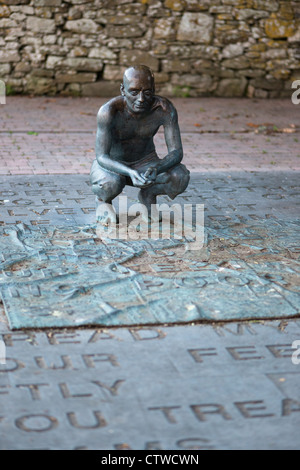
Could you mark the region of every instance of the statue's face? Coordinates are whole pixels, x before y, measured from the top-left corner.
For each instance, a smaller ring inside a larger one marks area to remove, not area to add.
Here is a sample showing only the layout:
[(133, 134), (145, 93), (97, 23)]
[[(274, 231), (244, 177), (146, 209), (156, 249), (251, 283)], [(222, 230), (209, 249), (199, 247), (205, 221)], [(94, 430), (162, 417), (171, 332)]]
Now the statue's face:
[(122, 95), (124, 96), (128, 109), (132, 112), (138, 114), (147, 113), (145, 112), (149, 111), (152, 105), (154, 97), (154, 85), (152, 76), (148, 73), (141, 71), (133, 71), (125, 78), (121, 88)]

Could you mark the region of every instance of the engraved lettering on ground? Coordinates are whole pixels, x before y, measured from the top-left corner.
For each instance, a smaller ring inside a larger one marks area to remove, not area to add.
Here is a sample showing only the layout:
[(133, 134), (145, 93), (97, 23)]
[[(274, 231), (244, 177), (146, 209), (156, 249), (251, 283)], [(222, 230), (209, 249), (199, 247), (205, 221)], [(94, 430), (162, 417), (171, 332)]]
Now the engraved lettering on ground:
[[(252, 345), (226, 347), (223, 349), (228, 352), (230, 357), (235, 361), (241, 361), (262, 360), (269, 361), (270, 356), (277, 359), (291, 359), (294, 350), (292, 347), (292, 339), (290, 344), (285, 344), (269, 345), (257, 347)], [(187, 353), (191, 356), (196, 363), (202, 363), (210, 357), (218, 357), (224, 358), (224, 354), (223, 350), (215, 348), (195, 348), (191, 349), (187, 349)], [(258, 349), (264, 349), (264, 353), (262, 355)]]
[(19, 206), (27, 206), (35, 204), (33, 200), (23, 199), (16, 199), (18, 200), (14, 200), (13, 199), (12, 204)]
[[(113, 384), (109, 385), (99, 381), (91, 381), (90, 383), (96, 386), (97, 390), (101, 391), (105, 398), (108, 396), (112, 396), (114, 397), (119, 395), (119, 390), (121, 386), (126, 380), (120, 379), (119, 380), (115, 380)], [(94, 389), (95, 391), (95, 387), (90, 390), (89, 389), (89, 393), (73, 393), (73, 391), (67, 383), (59, 383), (58, 386), (63, 398), (65, 399), (74, 398), (86, 398), (90, 397), (95, 396)], [(86, 391), (87, 384), (88, 383), (84, 383), (83, 387)]]
[(17, 214), (14, 210), (8, 209), (7, 208), (7, 212), (10, 217), (26, 217), (30, 214), (26, 213), (25, 214), (23, 209), (23, 213), (20, 214), (18, 210), (18, 212)]
[(198, 420), (202, 421), (206, 421), (207, 419), (207, 415), (214, 415), (216, 414), (221, 415), (224, 420), (232, 420), (232, 418), (230, 414), (225, 410), (224, 406), (217, 404), (203, 404), (201, 405), (191, 405), (191, 407), (190, 407)]
[(68, 192), (70, 191), (59, 189), (55, 190), (50, 190), (50, 193), (54, 196), (61, 194), (67, 195), (71, 194)]
[[(59, 382), (60, 378), (54, 375), (49, 383), (35, 383), (31, 382), (25, 383), (17, 383), (13, 386), (9, 384), (0, 384), (0, 395), (10, 395), (13, 391), (14, 387), (20, 391), (18, 396), (26, 399), (31, 398), (32, 401), (47, 401), (50, 393), (50, 397), (56, 396), (56, 398), (71, 399), (98, 397), (103, 397), (102, 402), (111, 402), (111, 397), (118, 397), (122, 386), (126, 380), (124, 379), (118, 379), (114, 380), (110, 383), (104, 383), (103, 381), (95, 380), (88, 380), (81, 383), (79, 379), (76, 383)], [(63, 369), (53, 367), (52, 371), (59, 371)], [(58, 383), (55, 382), (57, 377)], [(66, 379), (69, 378), (67, 374)], [(51, 376), (45, 376), (49, 378)]]
[[(11, 386), (9, 385), (0, 385), (0, 395), (8, 395), (11, 390)], [(1, 422), (1, 418), (0, 416), (0, 420)]]
[(65, 208), (61, 209), (56, 209), (56, 212), (60, 215), (72, 215), (76, 214), (76, 210), (72, 208)]
[(35, 383), (33, 384), (16, 384), (16, 387), (21, 389), (25, 389), (28, 390), (29, 393), (32, 399), (32, 400), (36, 401), (37, 400), (41, 400), (42, 398), (40, 390), (40, 387), (47, 387), (51, 386), (49, 384), (41, 383)]
[(68, 344), (81, 344), (80, 337), (80, 333), (64, 333), (50, 332), (52, 333), (47, 333), (47, 338), (49, 342), (49, 344), (53, 345)]
[(49, 213), (50, 209), (41, 209), (37, 207), (38, 208), (33, 209), (29, 209), (30, 211), (39, 216), (43, 216)]
[(120, 366), (119, 365), (118, 361), (115, 355), (111, 354), (100, 353), (98, 354), (86, 354), (82, 356), (84, 363), (85, 364), (87, 368), (96, 368), (95, 364), (100, 363), (104, 363), (108, 362), (111, 366), (116, 367)]
[(176, 424), (177, 422), (177, 421), (173, 412), (173, 410), (180, 409), (181, 409), (181, 406), (164, 406), (160, 407), (152, 407), (148, 408), (148, 410), (153, 411), (161, 411), (163, 415), (167, 421), (168, 422), (172, 424)]
[(229, 334), (237, 336), (245, 335), (245, 333), (252, 335), (258, 335), (258, 332), (256, 331), (254, 326), (245, 324), (237, 324), (235, 325), (227, 326), (223, 326), (213, 325), (213, 331), (219, 336), (225, 336)]
[(17, 193), (12, 191), (0, 191), (0, 197), (3, 197), (4, 198), (17, 196)]
[[(250, 400), (224, 405), (216, 403), (207, 403), (192, 405), (188, 408), (195, 419), (201, 426), (208, 422), (226, 422), (238, 419), (265, 419), (272, 420), (281, 417), (300, 416), (300, 402), (289, 398), (286, 398), (274, 404), (267, 405), (263, 400)], [(81, 430), (91, 430), (106, 427), (108, 423), (102, 411), (89, 409), (84, 411), (69, 411), (64, 414), (60, 414), (58, 419), (55, 412), (39, 413), (29, 413), (13, 418), (3, 413), (0, 419), (0, 424), (5, 423), (6, 429), (10, 420), (13, 420), (17, 428), (24, 432), (36, 432), (36, 433), (53, 431), (60, 423), (64, 424), (67, 423), (72, 427)], [(160, 411), (162, 413), (154, 418), (159, 421), (159, 415), (170, 425), (181, 424), (181, 421), (184, 416), (184, 409), (180, 406), (161, 406), (148, 408), (148, 410), (152, 412)], [(176, 444), (183, 448), (199, 448), (196, 446), (209, 444), (210, 440), (204, 440), (201, 438), (179, 439)], [(150, 446), (156, 446), (157, 442), (151, 442)], [(37, 389), (33, 389), (32, 395), (35, 396)], [(115, 444), (115, 446), (120, 446), (123, 444)]]
[(236, 402), (235, 405), (241, 413), (245, 418), (263, 418), (276, 416), (272, 413), (260, 413), (261, 411), (266, 410), (266, 405), (265, 407), (263, 400), (258, 401), (240, 402)]
[(300, 403), (299, 401), (287, 398), (288, 399), (284, 399), (282, 403), (282, 416), (289, 416), (293, 413), (295, 412), (298, 413), (300, 412)]
[(76, 190), (79, 195), (87, 196), (91, 196), (91, 191), (89, 190)]
[(272, 345), (266, 346), (271, 353), (277, 358), (291, 358), (293, 354), (294, 350), (292, 347), (292, 343), (288, 344), (286, 344)]
[(46, 361), (45, 358), (41, 356), (34, 357), (35, 362), (37, 366), (41, 369), (58, 370), (66, 370), (64, 369), (73, 370), (79, 370), (75, 368), (74, 368), (73, 364), (69, 355), (64, 355), (63, 356), (59, 356), (59, 358), (61, 365), (54, 364), (52, 360), (49, 366)]
[[(107, 422), (100, 411), (92, 411), (93, 415), (93, 422), (88, 424), (87, 425), (86, 411), (85, 414), (84, 418), (80, 423), (76, 414), (77, 413), (71, 412), (67, 413), (67, 417), (69, 422), (71, 426), (75, 428), (87, 430), (88, 429), (96, 429), (100, 428), (105, 427), (107, 426)], [(92, 412), (88, 412), (89, 415)], [(84, 421), (84, 423), (81, 422)]]
[(215, 348), (201, 348), (197, 349), (189, 349), (187, 350), (188, 352), (193, 358), (195, 362), (202, 363), (203, 361), (203, 357), (206, 356), (218, 356), (218, 353), (217, 353)]
[[(212, 421), (229, 421), (236, 420), (240, 418), (249, 419), (254, 419), (258, 418), (265, 419), (270, 419), (290, 416), (295, 413), (300, 418), (300, 402), (289, 398), (285, 398), (274, 403), (273, 399), (268, 405), (263, 399), (256, 399), (244, 401), (229, 403), (225, 405), (218, 403), (206, 403), (189, 405), (189, 408), (192, 414), (197, 421), (202, 423)], [(149, 412), (159, 412), (163, 420), (173, 425), (180, 424), (185, 418), (187, 420), (186, 409), (180, 405), (175, 405), (171, 406), (164, 406), (148, 407)]]
[(37, 197), (37, 196), (41, 196), (45, 194), (42, 190), (25, 190), (25, 194), (28, 196)]
[(73, 201), (77, 204), (79, 204), (83, 201), (87, 201), (86, 200), (85, 198), (67, 198), (67, 201)]
[(60, 383), (58, 386), (62, 395), (62, 396), (64, 399), (75, 398), (87, 398), (93, 396), (91, 393), (82, 393), (84, 394), (78, 393), (73, 393), (70, 391), (70, 387), (65, 383)]
[[(97, 353), (93, 354), (84, 354), (79, 356), (75, 355), (73, 359), (71, 355), (58, 355), (54, 358), (46, 358), (42, 356), (36, 356), (32, 357), (33, 364), (39, 369), (56, 371), (57, 370), (78, 370), (82, 368), (82, 364), (88, 369), (92, 369), (100, 367), (102, 365), (109, 365), (113, 367), (119, 367), (120, 365), (117, 358), (114, 354), (106, 353)], [(8, 357), (6, 359), (6, 365), (0, 368), (0, 373), (5, 372), (3, 373), (13, 372), (25, 367), (25, 364), (17, 359)]]
[(112, 339), (121, 340), (115, 335), (108, 331), (97, 331), (93, 332), (87, 341), (87, 344), (97, 343), (98, 341), (105, 340), (114, 340)]
[(96, 209), (92, 207), (90, 208), (81, 208), (81, 211), (85, 214), (91, 214), (91, 213), (93, 214), (95, 210)]
[(62, 205), (64, 204), (62, 200), (60, 199), (51, 200), (47, 199), (41, 199), (41, 202), (45, 205), (58, 205), (56, 204)]
[(255, 346), (239, 346), (237, 347), (230, 347), (226, 348), (227, 350), (235, 360), (249, 360), (260, 359), (264, 359), (264, 356), (254, 355), (256, 354), (256, 350)]
[(1, 366), (0, 364), (0, 374), (5, 373), (15, 372), (20, 370), (21, 369), (25, 368), (25, 364), (17, 359), (8, 357), (6, 357), (6, 364)]
[(103, 340), (115, 340), (119, 342), (124, 340), (124, 334), (126, 334), (126, 341), (134, 342), (136, 341), (161, 340), (167, 338), (167, 329), (164, 330), (159, 328), (149, 327), (140, 327), (136, 328), (131, 328), (113, 332), (107, 329), (103, 330), (77, 330), (76, 333), (72, 332), (65, 332), (55, 331), (34, 333), (36, 332), (12, 332), (0, 334), (0, 338), (5, 342), (6, 347), (12, 347), (16, 346), (20, 343), (22, 343), (24, 347), (41, 346), (45, 346), (49, 345), (53, 346), (65, 344), (80, 344), (87, 345), (91, 343), (96, 343)]
[(17, 419), (15, 422), (16, 427), (23, 431), (28, 432), (46, 432), (54, 429), (58, 427), (59, 421), (54, 417), (43, 414), (35, 414), (33, 415), (26, 415)]
[[(12, 347), (20, 342), (33, 346), (34, 345), (38, 347), (39, 343), (37, 339), (37, 335), (34, 333), (30, 332), (28, 333), (6, 333), (2, 334), (2, 338), (7, 348), (8, 347)], [(39, 338), (41, 337), (39, 334)], [(44, 334), (41, 335), (44, 336)]]
[(163, 339), (167, 336), (166, 332), (160, 329), (152, 328), (142, 328), (140, 329), (130, 329), (128, 330), (131, 334), (134, 339), (134, 340), (139, 341), (148, 340), (159, 339), (159, 340)]

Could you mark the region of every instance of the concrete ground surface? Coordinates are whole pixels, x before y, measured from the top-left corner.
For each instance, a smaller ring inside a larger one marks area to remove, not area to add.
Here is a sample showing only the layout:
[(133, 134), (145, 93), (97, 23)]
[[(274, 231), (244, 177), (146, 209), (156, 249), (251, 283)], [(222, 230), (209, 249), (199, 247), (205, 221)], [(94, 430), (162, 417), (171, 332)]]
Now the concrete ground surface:
[[(11, 331), (0, 303), (0, 357), (6, 356), (5, 364), (0, 362), (0, 449), (45, 449), (146, 450), (150, 453), (159, 450), (279, 449), (299, 449), (300, 395), (300, 317), (280, 318), (280, 307), (274, 313), (274, 320), (221, 322), (197, 322), (170, 326), (164, 324), (115, 328), (88, 327), (80, 328)], [(283, 199), (286, 220), (296, 220), (295, 203), (300, 194), (297, 180), (300, 158), (300, 107), (288, 100), (204, 99), (172, 99), (178, 111), (185, 153), (184, 162), (192, 172), (209, 181), (222, 174), (223, 181), (215, 215), (226, 214), (226, 198), (220, 203), (222, 191), (226, 192), (226, 178), (238, 173), (240, 185), (250, 175), (250, 181), (262, 175), (269, 190), (265, 212), (255, 205), (253, 193), (248, 214), (253, 220), (276, 214), (277, 201)], [(0, 109), (0, 168), (1, 184), (11, 184), (14, 175), (32, 177), (32, 182), (41, 181), (49, 175), (88, 175), (94, 152), (97, 110), (105, 100), (98, 98), (12, 97)], [(7, 213), (5, 202), (10, 196), (0, 189), (0, 218), (2, 225), (31, 220), (22, 213)], [(159, 156), (164, 156), (165, 147), (161, 131), (155, 139)], [(295, 242), (289, 253), (292, 263), (297, 263), (299, 250)], [(287, 192), (279, 183), (282, 174), (286, 185), (290, 174), (293, 184)], [(239, 202), (230, 200), (231, 210)], [(213, 195), (206, 189), (206, 196), (212, 199)]]

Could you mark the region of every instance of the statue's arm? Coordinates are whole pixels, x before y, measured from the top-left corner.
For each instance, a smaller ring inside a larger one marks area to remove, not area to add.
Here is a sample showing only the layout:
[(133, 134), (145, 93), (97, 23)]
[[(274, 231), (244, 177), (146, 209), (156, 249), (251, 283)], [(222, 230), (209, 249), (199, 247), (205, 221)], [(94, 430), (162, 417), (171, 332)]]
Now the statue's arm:
[(180, 130), (178, 122), (178, 115), (176, 110), (174, 106), (168, 101), (167, 111), (165, 116), (164, 125), (164, 129), (165, 139), (168, 151), (167, 156), (161, 160), (158, 170), (158, 174), (164, 172), (172, 168), (177, 165), (182, 161), (183, 155), (183, 150), (181, 138)]
[(97, 117), (97, 123), (96, 146), (96, 158), (100, 166), (105, 169), (128, 177), (131, 169), (124, 164), (118, 161), (114, 160), (110, 158), (110, 152), (112, 144), (112, 133), (113, 117), (112, 113), (108, 107), (102, 107), (99, 111)]

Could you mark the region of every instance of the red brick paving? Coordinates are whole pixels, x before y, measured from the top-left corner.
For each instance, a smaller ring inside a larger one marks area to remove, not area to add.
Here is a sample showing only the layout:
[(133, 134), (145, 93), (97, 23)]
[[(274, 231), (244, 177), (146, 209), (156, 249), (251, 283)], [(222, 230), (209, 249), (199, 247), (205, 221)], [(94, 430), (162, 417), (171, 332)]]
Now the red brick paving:
[[(300, 170), (300, 105), (293, 105), (290, 100), (275, 100), (263, 101), (257, 100), (204, 98), (202, 99), (172, 99), (178, 111), (185, 154), (184, 161), (192, 171), (210, 171), (242, 169), (246, 171), (259, 170)], [(56, 98), (8, 96), (6, 105), (1, 105), (0, 124), (0, 175), (27, 174), (65, 174), (88, 173), (94, 156), (94, 147), (96, 127), (96, 115), (99, 108), (106, 100), (98, 98)], [(157, 150), (160, 156), (164, 156), (166, 152), (162, 131), (156, 137)]]

